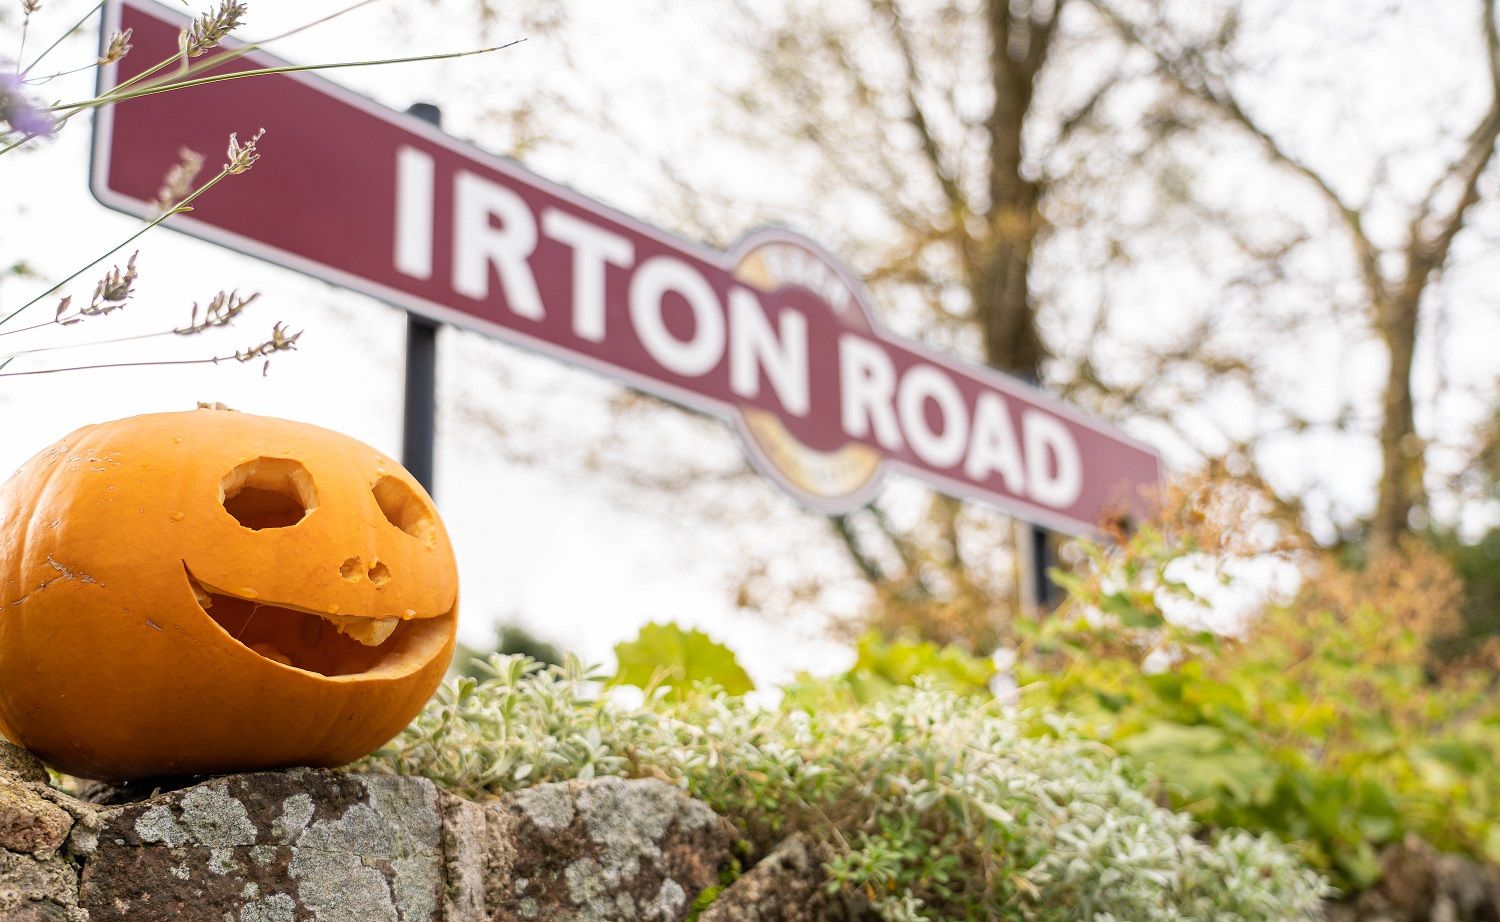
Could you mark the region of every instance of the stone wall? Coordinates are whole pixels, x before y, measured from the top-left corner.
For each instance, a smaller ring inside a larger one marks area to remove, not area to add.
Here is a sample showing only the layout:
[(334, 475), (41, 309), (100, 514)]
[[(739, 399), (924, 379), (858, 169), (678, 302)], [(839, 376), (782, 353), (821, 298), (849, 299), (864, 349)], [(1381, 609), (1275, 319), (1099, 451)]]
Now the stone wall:
[[(677, 920), (688, 916), (696, 899), (732, 861), (738, 835), (732, 824), (663, 781), (609, 778), (540, 786), (480, 804), (445, 793), (426, 780), (307, 769), (219, 777), (131, 802), (132, 793), (100, 789), (87, 801), (51, 789), (41, 765), (23, 751), (0, 743), (0, 920), (7, 922), (151, 922), (155, 920), (222, 922), (475, 922), (486, 920)], [(789, 913), (774, 907), (797, 889), (764, 883), (780, 857), (723, 894), (704, 921), (812, 918), (803, 907)], [(809, 851), (798, 843), (788, 846), (786, 869), (809, 878)]]
[[(734, 825), (663, 781), (609, 778), (537, 786), (480, 804), (443, 792), (425, 779), (305, 769), (225, 776), (169, 791), (98, 787), (77, 799), (51, 787), (41, 764), (24, 751), (0, 741), (0, 922), (507, 922), (681, 920), (699, 909), (698, 922), (815, 922), (869, 919), (862, 902), (828, 895), (821, 868), (828, 856), (795, 835), (719, 889), (725, 871), (747, 856)], [(1410, 840), (1385, 852), (1380, 886), (1327, 908), (1330, 922), (1500, 922), (1500, 872)]]

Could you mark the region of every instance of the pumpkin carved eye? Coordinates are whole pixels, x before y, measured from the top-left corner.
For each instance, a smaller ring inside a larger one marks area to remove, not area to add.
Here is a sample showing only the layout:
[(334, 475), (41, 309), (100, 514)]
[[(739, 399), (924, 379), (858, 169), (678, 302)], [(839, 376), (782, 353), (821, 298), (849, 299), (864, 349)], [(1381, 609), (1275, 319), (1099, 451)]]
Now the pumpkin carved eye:
[(224, 508), (244, 527), (254, 530), (287, 527), (297, 524), (317, 506), (316, 492), (311, 476), (301, 464), (294, 460), (262, 457), (238, 465), (222, 479), (220, 490)]
[(388, 475), (383, 477), (372, 487), (376, 501), (387, 520), (406, 533), (430, 545), (434, 544), (435, 536), (433, 513), (426, 503), (404, 481)]

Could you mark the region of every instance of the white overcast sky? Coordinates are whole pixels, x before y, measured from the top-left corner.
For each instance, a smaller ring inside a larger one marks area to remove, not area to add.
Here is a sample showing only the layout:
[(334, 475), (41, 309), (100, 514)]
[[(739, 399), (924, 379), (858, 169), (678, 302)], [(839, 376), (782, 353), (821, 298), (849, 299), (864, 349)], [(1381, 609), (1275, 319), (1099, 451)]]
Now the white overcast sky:
[[(437, 499), (460, 555), (464, 641), (483, 646), (497, 617), (511, 618), (588, 658), (600, 659), (647, 620), (673, 619), (701, 626), (736, 649), (761, 683), (786, 679), (797, 669), (833, 670), (849, 655), (819, 635), (819, 624), (774, 624), (735, 609), (731, 586), (748, 552), (796, 533), (799, 512), (767, 490), (747, 506), (771, 522), (746, 544), (746, 533), (705, 524), (657, 492), (632, 497), (617, 479), (591, 473), (580, 457), (592, 437), (608, 428), (605, 405), (617, 389), (600, 379), (471, 334), (445, 331), (440, 346)], [(727, 111), (714, 88), (748, 73), (747, 61), (726, 39), (719, 3), (669, 3), (665, 0), (576, 0), (564, 28), (533, 33), (524, 44), (487, 57), (338, 72), (333, 78), (397, 109), (422, 100), (442, 105), (447, 130), (506, 154), (509, 134), (485, 114), (563, 99), (583, 111), (602, 106), (614, 124), (602, 130), (584, 117), (563, 117), (543, 127), (557, 138), (523, 157), (534, 170), (645, 218), (661, 220), (662, 161), (734, 204), (748, 219), (770, 219), (808, 194), (806, 179), (772, 148), (748, 148), (722, 133)], [(167, 329), (221, 288), (261, 291), (261, 301), (217, 347), (248, 345), (278, 318), (306, 331), (299, 353), (277, 357), (267, 378), (255, 367), (163, 368), (0, 379), (0, 471), (8, 472), (49, 442), (88, 422), (219, 401), (244, 411), (294, 418), (341, 430), (399, 457), (404, 315), (385, 304), (163, 229), (141, 240), (139, 293), (127, 311), (36, 342), (73, 342)], [(36, 151), (0, 160), (0, 265), (23, 260), (50, 281), (130, 235), (137, 222), (97, 205), (85, 188), (89, 126), (81, 119)], [(463, 0), (429, 5), (389, 0), (272, 47), (293, 62), (336, 61), (454, 50), (478, 43)], [(1418, 143), (1428, 128), (1421, 119), (1466, 114), (1432, 107), (1422, 80), (1441, 84), (1454, 36), (1440, 31), (1408, 41), (1399, 28), (1353, 38), (1343, 74), (1393, 106), (1389, 131)], [(1288, 445), (1281, 462), (1357, 508), (1379, 467), (1372, 453), (1333, 439)], [(1449, 283), (1473, 292), (1478, 316), (1457, 335), (1472, 347), (1424, 362), (1476, 381), (1500, 372), (1488, 343), (1498, 335), (1489, 265)], [(1285, 119), (1339, 117), (1311, 109), (1297, 90), (1334, 72), (1306, 29), (1273, 37), (1287, 52), (1265, 85), (1289, 100)], [(246, 39), (275, 34), (340, 8), (343, 2), (252, 0)], [(161, 340), (48, 356), (126, 360), (202, 355), (205, 345)], [(1119, 293), (1170, 314), (1176, 299), (1192, 299), (1191, 284), (1158, 271)], [(79, 0), (51, 0), (35, 19), (30, 48), (37, 49), (89, 7)], [(1310, 381), (1373, 377), (1367, 356), (1343, 354), (1307, 368)], [(92, 26), (54, 53), (54, 66), (88, 62), (97, 38)], [(687, 441), (639, 450), (631, 462), (649, 468), (660, 451), (723, 452), (726, 442)], [(0, 284), (0, 307), (20, 304), (46, 284), (13, 280)], [(498, 435), (471, 422), (485, 414), (542, 429)], [(48, 94), (71, 98), (88, 93), (90, 74), (49, 84)], [(1334, 155), (1361, 169), (1364, 139), (1347, 133)], [(0, 59), (14, 57), (16, 16), (0, 21)], [(1458, 411), (1430, 425), (1469, 426), (1473, 416)], [(498, 40), (527, 34), (520, 26), (494, 34)], [(72, 290), (85, 299), (96, 272)], [(266, 157), (276, 156), (274, 133), (263, 142)], [(295, 221), (296, 202), (276, 203)], [(247, 112), (243, 132), (260, 127)]]

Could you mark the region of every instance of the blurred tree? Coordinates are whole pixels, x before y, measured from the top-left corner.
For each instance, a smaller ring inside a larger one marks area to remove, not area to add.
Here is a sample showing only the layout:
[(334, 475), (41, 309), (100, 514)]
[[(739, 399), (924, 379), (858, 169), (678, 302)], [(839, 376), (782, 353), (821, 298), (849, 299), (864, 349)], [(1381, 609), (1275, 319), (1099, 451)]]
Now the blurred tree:
[[(1139, 4), (1115, 0), (987, 0), (971, 3), (853, 0), (847, 3), (762, 12), (743, 3), (763, 69), (739, 99), (756, 127), (806, 142), (826, 166), (829, 184), (883, 216), (855, 246), (866, 275), (915, 331), (1107, 413), (1163, 420), (1191, 445), (1194, 431), (1217, 430), (1194, 446), (1211, 468), (1248, 480), (1273, 498), (1276, 517), (1297, 532), (1309, 525), (1299, 484), (1274, 486), (1263, 466), (1265, 443), (1285, 433), (1371, 431), (1381, 460), (1373, 513), (1353, 535), (1377, 558), (1430, 521), (1425, 461), (1431, 444), (1418, 433), (1414, 365), (1419, 339), (1458, 303), (1437, 284), (1481, 201), (1500, 130), (1500, 47), (1493, 0), (1447, 5), (1425, 17), (1458, 31), (1475, 16), (1481, 41), (1464, 46), (1463, 99), (1444, 111), (1415, 146), (1387, 140), (1353, 166), (1329, 123), (1297, 124), (1303, 101), (1271, 97), (1267, 36), (1282, 14), (1236, 2)], [(967, 608), (971, 643), (981, 640), (983, 624), (1014, 603), (973, 571), (994, 568), (994, 556), (965, 560), (960, 505), (936, 497), (920, 526), (897, 532), (875, 506), (863, 541), (850, 516), (833, 525), (880, 599), (872, 622), (888, 628), (914, 617), (938, 640), (953, 643), (950, 612)], [(1349, 316), (1378, 343), (1386, 365), (1375, 412), (1360, 420), (1357, 390), (1331, 413), (1299, 396), (1298, 339)], [(1194, 254), (1210, 291), (1227, 302), (1174, 331), (1172, 322), (1130, 338), (1121, 327), (1143, 319), (1121, 292), (1152, 244)], [(1266, 199), (1283, 189), (1318, 208), (1276, 210), (1214, 190), (1248, 177)], [(1079, 310), (1067, 274), (1097, 268), (1102, 276), (1092, 323), (1068, 322)], [(1219, 418), (1225, 396), (1247, 403), (1259, 426)], [(867, 549), (874, 539), (895, 551), (882, 560)], [(1350, 24), (1324, 22), (1329, 42)], [(1372, 29), (1356, 36), (1374, 49), (1380, 36)], [(1311, 257), (1331, 261), (1336, 271), (1307, 266)], [(1385, 28), (1407, 27), (1388, 9)], [(1091, 264), (1067, 258), (1104, 252)], [(1295, 314), (1276, 303), (1301, 302)]]
[[(1368, 538), (1372, 553), (1391, 552), (1427, 511), (1428, 493), (1424, 483), (1426, 445), (1417, 430), (1413, 384), (1413, 364), (1425, 315), (1438, 309), (1434, 283), (1447, 269), (1454, 243), (1482, 198), (1481, 183), (1493, 160), (1500, 133), (1500, 29), (1496, 22), (1495, 0), (1477, 0), (1466, 15), (1474, 16), (1483, 47), (1483, 78), (1475, 82), (1473, 98), (1488, 97), (1457, 131), (1431, 139), (1433, 149), (1443, 152), (1417, 196), (1403, 196), (1399, 175), (1378, 175), (1368, 182), (1363, 201), (1346, 193), (1345, 164), (1329, 159), (1302, 155), (1250, 107), (1242, 103), (1237, 85), (1245, 68), (1235, 52), (1240, 12), (1232, 6), (1223, 13), (1216, 39), (1207, 47), (1193, 47), (1162, 6), (1149, 16), (1134, 15), (1154, 8), (1130, 9), (1111, 0), (1087, 0), (1131, 45), (1149, 51), (1157, 74), (1186, 100), (1202, 106), (1254, 142), (1273, 165), (1301, 179), (1336, 217), (1338, 231), (1353, 252), (1363, 317), (1384, 348), (1387, 359), (1377, 436), (1382, 467)], [(1379, 225), (1403, 224), (1405, 233), (1383, 241)]]
[[(1484, 448), (1456, 472), (1448, 367), (1457, 307), (1478, 299), (1452, 285), (1456, 254), (1478, 267), (1485, 247), (1463, 244), (1482, 215), (1499, 118), (1493, 0), (1448, 0), (1428, 10), (1386, 7), (1376, 15), (1312, 5), (1091, 0), (850, 0), (811, 4), (732, 1), (739, 14), (728, 23), (752, 67), (717, 80), (733, 95), (741, 140), (775, 151), (799, 204), (765, 213), (662, 165), (677, 192), (654, 218), (720, 244), (758, 218), (802, 222), (846, 255), (875, 291), (883, 322), (898, 333), (1026, 377), (1091, 410), (1122, 419), (1220, 475), (1247, 481), (1271, 500), (1266, 513), (1288, 531), (1330, 542), (1369, 543), (1377, 554), (1436, 515), (1429, 493), (1444, 495), (1455, 528), (1456, 484), (1483, 481)], [(763, 541), (740, 588), (742, 605), (784, 612), (858, 585), (865, 603), (854, 629), (916, 627), (926, 638), (982, 650), (995, 645), (1018, 605), (1017, 533), (1002, 515), (897, 483), (871, 508), (829, 520), (825, 541), (770, 498), (716, 421), (683, 415), (628, 390), (610, 400), (618, 424), (609, 438), (587, 440), (578, 451), (629, 485), (669, 491), (674, 516), (699, 502), (717, 522), (779, 520), (802, 537)], [(1375, 445), (1383, 468), (1372, 481), (1333, 462)], [(1377, 71), (1425, 92), (1384, 109)], [(702, 448), (690, 460), (663, 457), (664, 432)], [(507, 423), (486, 408), (471, 413), (498, 429)], [(1425, 342), (1428, 382), (1418, 388), (1418, 357)], [(1464, 489), (1494, 503), (1490, 488)], [(1376, 383), (1362, 371), (1384, 366)]]
[(545, 664), (562, 665), (565, 657), (564, 651), (554, 644), (538, 637), (519, 624), (502, 622), (495, 625), (495, 642), (492, 650), (483, 650), (459, 644), (453, 660), (453, 669), (457, 674), (481, 677), (489, 674), (473, 665), (475, 660), (486, 658), (492, 653), (525, 655)]

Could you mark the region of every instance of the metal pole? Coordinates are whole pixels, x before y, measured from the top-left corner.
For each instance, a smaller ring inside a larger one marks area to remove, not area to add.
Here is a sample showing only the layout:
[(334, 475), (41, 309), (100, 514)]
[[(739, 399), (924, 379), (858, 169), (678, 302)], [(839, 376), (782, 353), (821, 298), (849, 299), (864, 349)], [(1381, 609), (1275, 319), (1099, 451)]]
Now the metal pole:
[[(1039, 525), (1018, 522), (1021, 526), (1017, 531), (1016, 539), (1023, 569), (1021, 577), (1026, 583), (1027, 592), (1021, 594), (1022, 605), (1033, 606), (1040, 611), (1050, 611), (1061, 602), (1061, 594), (1058, 587), (1047, 575), (1048, 570), (1057, 567), (1059, 563), (1056, 552), (1057, 544), (1050, 531)], [(1034, 373), (1018, 372), (1017, 376), (1033, 386), (1041, 387), (1040, 378)]]
[[(407, 312), (402, 445), (402, 463), (431, 495), (434, 491), (434, 438), (436, 418), (436, 371), (438, 322)], [(437, 126), (441, 124), (441, 112), (437, 106), (427, 103), (415, 103), (406, 112)]]
[(1052, 538), (1052, 533), (1040, 526), (1032, 525), (1027, 529), (1032, 543), (1030, 558), (1033, 570), (1032, 574), (1035, 603), (1040, 610), (1049, 611), (1057, 606), (1061, 600), (1059, 588), (1048, 576), (1048, 570), (1057, 566), (1056, 543)]

